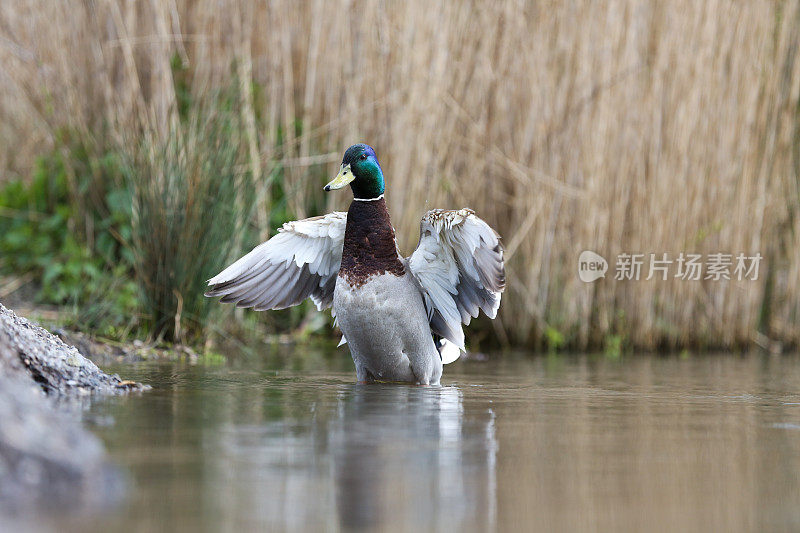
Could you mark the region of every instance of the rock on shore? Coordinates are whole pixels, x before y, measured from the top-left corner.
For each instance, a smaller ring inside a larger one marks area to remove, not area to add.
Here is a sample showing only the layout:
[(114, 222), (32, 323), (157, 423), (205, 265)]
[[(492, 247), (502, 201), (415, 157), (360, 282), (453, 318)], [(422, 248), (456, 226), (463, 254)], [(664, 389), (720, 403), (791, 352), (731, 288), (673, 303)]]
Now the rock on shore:
[(0, 519), (24, 513), (25, 509), (72, 510), (102, 504), (121, 491), (120, 478), (108, 463), (101, 442), (83, 428), (71, 397), (95, 394), (116, 394), (145, 389), (143, 385), (105, 374), (93, 363), (81, 355), (76, 348), (63, 343), (60, 339), (9, 310), (0, 303)]

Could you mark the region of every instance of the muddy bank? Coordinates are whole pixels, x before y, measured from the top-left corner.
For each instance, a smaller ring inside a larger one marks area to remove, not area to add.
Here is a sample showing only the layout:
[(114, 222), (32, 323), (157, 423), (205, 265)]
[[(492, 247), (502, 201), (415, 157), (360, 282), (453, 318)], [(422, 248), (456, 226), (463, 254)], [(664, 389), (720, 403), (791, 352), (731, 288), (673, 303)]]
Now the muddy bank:
[(40, 508), (74, 510), (103, 505), (120, 497), (123, 485), (119, 474), (108, 464), (103, 447), (97, 438), (82, 427), (80, 420), (80, 399), (93, 394), (117, 394), (145, 390), (145, 386), (106, 374), (72, 347), (47, 331), (18, 316), (0, 304), (0, 520)]

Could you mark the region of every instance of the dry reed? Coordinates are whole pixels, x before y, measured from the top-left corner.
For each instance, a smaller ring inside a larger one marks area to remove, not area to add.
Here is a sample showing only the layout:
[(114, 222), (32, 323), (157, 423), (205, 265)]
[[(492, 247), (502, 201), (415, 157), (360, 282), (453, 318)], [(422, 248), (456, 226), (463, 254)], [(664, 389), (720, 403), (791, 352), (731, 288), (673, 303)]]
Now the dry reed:
[[(420, 216), (428, 208), (470, 206), (502, 233), (507, 249), (509, 287), (496, 332), (516, 343), (543, 344), (546, 330), (561, 332), (578, 347), (602, 344), (611, 335), (622, 336), (635, 346), (742, 345), (764, 337), (797, 344), (800, 294), (800, 225), (798, 120), (800, 1), (741, 2), (680, 0), (662, 3), (607, 0), (593, 3), (500, 1), (486, 2), (272, 1), (55, 2), (22, 0), (0, 7), (0, 140), (0, 166), (7, 175), (27, 175), (34, 156), (64, 127), (120, 143), (134, 135), (166, 136), (178, 118), (170, 59), (177, 54), (187, 65), (195, 95), (223, 87), (237, 77), (243, 101), (242, 132), (251, 171), (258, 179), (259, 225), (265, 235), (274, 168), (283, 167), (290, 210), (298, 217), (314, 215), (309, 205), (344, 208), (347, 194), (322, 196), (319, 166), (332, 175), (343, 150), (357, 140), (375, 145), (387, 176), (388, 200), (403, 250), (411, 252)], [(683, 252), (759, 252), (765, 257), (758, 281), (614, 281), (613, 260), (620, 252)], [(612, 261), (610, 276), (591, 285), (576, 276), (577, 255), (584, 249), (594, 250)]]

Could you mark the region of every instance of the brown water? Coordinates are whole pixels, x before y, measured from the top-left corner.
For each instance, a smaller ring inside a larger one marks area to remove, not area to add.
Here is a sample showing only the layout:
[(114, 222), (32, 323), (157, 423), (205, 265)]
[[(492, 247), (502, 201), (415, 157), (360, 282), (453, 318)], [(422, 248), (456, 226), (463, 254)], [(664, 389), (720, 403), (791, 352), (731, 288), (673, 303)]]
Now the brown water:
[(288, 357), (285, 363), (242, 362), (216, 367), (175, 364), (143, 364), (112, 369), (127, 377), (151, 383), (155, 390), (139, 396), (96, 401), (85, 417), (106, 444), (112, 458), (127, 471), (132, 482), (128, 499), (109, 515), (67, 521), (73, 529), (154, 531), (337, 530), (368, 529), (398, 530), (685, 531), (800, 531), (800, 357), (714, 355), (688, 358), (639, 355), (612, 361), (601, 356), (507, 357), (486, 362), (459, 362), (445, 368), (444, 386), (356, 385), (345, 352), (323, 357)]

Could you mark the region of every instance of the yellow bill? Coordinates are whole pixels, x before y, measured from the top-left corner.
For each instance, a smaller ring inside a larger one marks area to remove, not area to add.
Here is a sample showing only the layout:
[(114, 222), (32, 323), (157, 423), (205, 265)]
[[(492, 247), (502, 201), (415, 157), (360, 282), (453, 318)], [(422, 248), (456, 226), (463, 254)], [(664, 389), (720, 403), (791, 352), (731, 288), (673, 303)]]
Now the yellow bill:
[(339, 172), (335, 178), (324, 187), (324, 191), (329, 191), (339, 189), (351, 183), (355, 178), (352, 172), (349, 164), (342, 164)]

